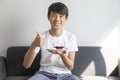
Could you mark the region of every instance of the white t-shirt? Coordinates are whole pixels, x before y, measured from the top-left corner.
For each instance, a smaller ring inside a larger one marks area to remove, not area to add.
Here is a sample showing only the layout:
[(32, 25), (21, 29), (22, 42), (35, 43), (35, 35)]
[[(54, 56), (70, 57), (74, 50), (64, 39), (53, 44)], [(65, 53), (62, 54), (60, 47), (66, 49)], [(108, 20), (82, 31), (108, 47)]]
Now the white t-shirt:
[(47, 31), (43, 33), (42, 32), (42, 36), (45, 36), (46, 40), (46, 42), (44, 46), (40, 48), (41, 47), (36, 47), (35, 52), (38, 53), (41, 48), (41, 57), (40, 64), (41, 66), (39, 70), (41, 71), (45, 71), (47, 72), (60, 74), (65, 73), (71, 73), (71, 72), (64, 64), (60, 56), (61, 55), (55, 54), (50, 53), (47, 49), (54, 49), (55, 46), (64, 46), (64, 47), (67, 51), (67, 54), (66, 55), (70, 54), (68, 52), (71, 51), (78, 51), (78, 48), (76, 39), (75, 35), (71, 33), (64, 30), (63, 31), (63, 32), (61, 36), (57, 37), (53, 37), (49, 32), (50, 31)]

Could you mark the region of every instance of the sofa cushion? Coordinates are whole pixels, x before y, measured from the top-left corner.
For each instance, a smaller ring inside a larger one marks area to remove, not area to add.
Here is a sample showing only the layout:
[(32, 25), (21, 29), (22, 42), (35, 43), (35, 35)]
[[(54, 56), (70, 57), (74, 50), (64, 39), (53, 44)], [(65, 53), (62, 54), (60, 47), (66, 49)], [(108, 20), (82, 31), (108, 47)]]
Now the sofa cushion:
[(7, 71), (7, 76), (31, 76), (32, 75), (38, 70), (40, 66), (39, 67), (40, 61), (40, 53), (38, 54), (32, 65), (29, 69), (25, 69), (23, 66), (23, 62), (25, 54), (29, 47), (25, 46), (27, 47), (23, 46), (25, 47), (21, 46), (23, 47), (17, 46), (19, 47), (16, 46), (14, 47), (12, 47), (8, 48), (7, 53), (6, 59)]
[(80, 80), (109, 80), (107, 77), (103, 76), (82, 76), (81, 75)]
[(11, 76), (13, 77), (8, 77), (4, 79), (6, 80), (26, 80), (30, 77), (26, 76)]
[(120, 78), (116, 76), (117, 77), (113, 76), (111, 76), (110, 75), (109, 80), (120, 80)]
[(119, 56), (118, 65), (118, 75), (120, 78), (120, 58)]
[(0, 57), (0, 80), (4, 79), (6, 75), (6, 68), (5, 61), (5, 57)]
[[(106, 65), (102, 54), (100, 50), (101, 50), (101, 47), (93, 47), (79, 46), (79, 50), (76, 54), (75, 59), (75, 65), (73, 71), (72, 69), (72, 73), (78, 76), (82, 75), (85, 76), (106, 76)], [(91, 64), (93, 65), (90, 65)]]

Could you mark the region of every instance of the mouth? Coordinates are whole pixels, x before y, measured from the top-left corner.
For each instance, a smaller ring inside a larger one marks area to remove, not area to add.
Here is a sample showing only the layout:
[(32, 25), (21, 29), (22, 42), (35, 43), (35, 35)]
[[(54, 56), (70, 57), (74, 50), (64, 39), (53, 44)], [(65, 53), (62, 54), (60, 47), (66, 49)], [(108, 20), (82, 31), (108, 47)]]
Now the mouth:
[(54, 22), (54, 25), (60, 25), (62, 23), (56, 22)]

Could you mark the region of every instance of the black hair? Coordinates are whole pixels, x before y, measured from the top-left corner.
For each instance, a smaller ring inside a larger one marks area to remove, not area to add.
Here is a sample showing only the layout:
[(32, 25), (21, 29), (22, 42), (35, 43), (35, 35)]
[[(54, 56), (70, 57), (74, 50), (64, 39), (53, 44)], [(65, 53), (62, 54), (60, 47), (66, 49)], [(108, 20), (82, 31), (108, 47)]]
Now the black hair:
[(49, 6), (48, 11), (48, 19), (50, 17), (50, 13), (53, 12), (60, 13), (58, 14), (65, 15), (67, 18), (68, 16), (68, 9), (66, 5), (60, 2), (57, 2), (53, 3)]

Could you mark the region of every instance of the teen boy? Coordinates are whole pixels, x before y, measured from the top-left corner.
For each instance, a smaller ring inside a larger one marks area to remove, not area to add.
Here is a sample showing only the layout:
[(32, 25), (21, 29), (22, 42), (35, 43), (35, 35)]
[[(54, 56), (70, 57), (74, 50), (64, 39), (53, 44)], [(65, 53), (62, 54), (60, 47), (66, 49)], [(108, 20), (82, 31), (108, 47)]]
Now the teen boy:
[[(36, 72), (36, 74), (27, 80), (80, 80), (79, 78), (71, 73), (71, 71), (74, 67), (75, 52), (78, 51), (76, 39), (75, 35), (63, 29), (64, 25), (68, 18), (68, 9), (66, 5), (60, 2), (55, 2), (50, 5), (48, 9), (48, 20), (50, 21), (51, 27), (48, 31), (45, 31), (45, 32), (41, 34), (37, 33), (37, 35), (35, 39), (32, 43), (26, 54), (24, 58), (24, 60), (23, 64), (25, 68), (29, 68), (34, 60), (36, 56), (39, 51), (40, 49), (41, 51), (41, 57), (40, 64), (41, 66), (38, 72)], [(45, 37), (42, 37), (43, 36)]]

